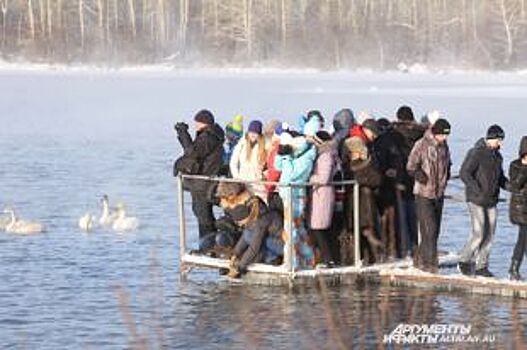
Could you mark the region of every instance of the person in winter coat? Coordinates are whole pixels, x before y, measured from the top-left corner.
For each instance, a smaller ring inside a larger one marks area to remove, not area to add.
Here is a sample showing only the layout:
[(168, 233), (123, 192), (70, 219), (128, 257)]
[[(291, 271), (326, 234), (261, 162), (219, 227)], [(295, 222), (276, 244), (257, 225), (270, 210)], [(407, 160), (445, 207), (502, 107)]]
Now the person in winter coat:
[[(504, 174), (502, 165), (503, 159), (499, 151), (505, 136), (503, 129), (497, 125), (493, 125), (488, 128), (486, 138), (479, 139), (474, 147), (468, 151), (460, 170), (460, 177), (465, 185), (466, 199), (472, 223), (472, 235), (465, 245), (460, 255), (460, 260), (458, 265), (460, 272), (466, 275), (470, 275), (474, 273), (479, 276), (494, 277), (488, 269), (488, 259), (493, 238), (495, 233), (497, 212), (496, 207), (499, 197), (500, 188), (505, 189), (508, 185), (508, 181)], [(475, 272), (472, 271), (475, 264)]]
[[(320, 129), (321, 121), (316, 115), (306, 122), (304, 129), (304, 135), (293, 137), (290, 132), (284, 132), (281, 136), (280, 147), (275, 162), (275, 168), (279, 171), (281, 171), (280, 184), (287, 185), (298, 183), (305, 183), (308, 181), (312, 171), (317, 152), (316, 147), (308, 141), (310, 137), (314, 136)], [(296, 269), (304, 267), (313, 267), (315, 264), (315, 257), (313, 249), (310, 244), (304, 223), (304, 219), (306, 198), (306, 189), (300, 186), (293, 187), (291, 200), (292, 206), (288, 211), (289, 199), (289, 189), (286, 185), (279, 188), (279, 193), (284, 205), (284, 222), (293, 221), (293, 232), (287, 233), (292, 235), (295, 253), (293, 257), (293, 265)], [(285, 215), (289, 212), (292, 212), (292, 217)]]
[(410, 154), (407, 165), (407, 171), (415, 178), (414, 193), (416, 197), (417, 216), (421, 235), (421, 240), (414, 258), (414, 266), (422, 270), (435, 273), (438, 267), (437, 245), (441, 222), (444, 197), (444, 194), (450, 174), (451, 161), (449, 148), (446, 141), (451, 131), (450, 124), (444, 119), (439, 119), (434, 124), (415, 145)]
[(225, 135), (226, 141), (224, 145), (223, 164), (219, 175), (230, 176), (230, 172), (229, 165), (232, 154), (236, 145), (243, 136), (243, 115), (236, 115), (233, 120), (226, 125), (225, 130)]
[[(357, 181), (359, 185), (359, 229), (361, 233), (367, 240), (361, 240), (361, 245), (362, 257), (365, 262), (371, 264), (378, 262), (379, 258), (378, 249), (382, 246), (382, 242), (377, 238), (376, 230), (377, 212), (377, 208), (375, 200), (375, 192), (382, 183), (382, 175), (373, 163), (372, 158), (364, 141), (358, 136), (347, 138), (346, 144), (349, 154), (349, 171), (351, 178)], [(347, 209), (349, 218), (353, 218), (353, 187), (348, 187), (350, 193), (347, 196), (348, 202)], [(342, 253), (343, 264), (352, 263), (343, 257), (353, 255), (346, 253)], [(348, 231), (353, 232), (353, 220), (349, 219), (349, 224)], [(343, 246), (343, 249), (352, 249), (352, 247), (347, 247)]]
[[(176, 123), (175, 128), (178, 139), (184, 151), (183, 155), (175, 161), (174, 171), (174, 175), (180, 173), (194, 175), (203, 175), (211, 177), (217, 176), (221, 168), (223, 157), (223, 151), (224, 133), (221, 127), (215, 123), (213, 114), (207, 110), (201, 110), (196, 114), (194, 118), (196, 130), (196, 135), (193, 141), (188, 131), (188, 125), (184, 123)], [(200, 238), (204, 237), (211, 231), (215, 230), (215, 220), (212, 209), (212, 204), (208, 199), (208, 194), (213, 183), (209, 181), (192, 179), (186, 181), (185, 186), (191, 192), (192, 204), (192, 210), (198, 221), (199, 233)]]
[[(262, 134), (262, 123), (258, 120), (253, 120), (249, 125), (246, 136), (235, 146), (230, 163), (230, 170), (233, 178), (248, 181), (264, 181), (264, 172), (266, 157), (265, 141)], [(261, 198), (265, 202), (267, 202), (267, 194), (263, 185), (259, 184), (250, 184), (248, 187), (250, 191)]]
[[(417, 248), (418, 242), (418, 235), (415, 202), (415, 198), (413, 193), (414, 183), (413, 179), (404, 166), (401, 179), (396, 186), (397, 207), (398, 211), (400, 236), (402, 245), (401, 253), (402, 257), (409, 253), (413, 256)], [(408, 106), (402, 106), (396, 111), (397, 121), (393, 123), (393, 130), (401, 135), (400, 142), (400, 149), (403, 163), (406, 164), (411, 151), (418, 140), (422, 138), (427, 128), (421, 124), (416, 122), (412, 109)]]
[(511, 192), (510, 206), (509, 211), (510, 221), (514, 224), (519, 226), (518, 238), (514, 250), (509, 271), (510, 280), (521, 280), (522, 278), (519, 271), (523, 258), (527, 251), (527, 136), (523, 136), (519, 148), (519, 158), (515, 160), (510, 164), (509, 173), (510, 184), (509, 188)]
[(311, 235), (315, 238), (316, 244), (324, 264), (328, 265), (333, 263), (333, 258), (328, 243), (329, 240), (331, 223), (333, 216), (335, 196), (335, 191), (334, 187), (328, 184), (332, 181), (340, 162), (335, 142), (331, 138), (330, 134), (325, 131), (318, 131), (314, 138), (314, 143), (318, 151), (312, 174), (308, 182), (313, 185), (310, 189), (309, 208), (309, 217), (308, 222)]
[(246, 272), (248, 266), (252, 263), (264, 260), (265, 242), (268, 235), (275, 237), (281, 235), (283, 228), (283, 222), (281, 217), (276, 211), (270, 211), (262, 200), (258, 197), (251, 194), (243, 184), (223, 182), (218, 187), (218, 193), (220, 197), (220, 204), (227, 215), (233, 218), (237, 225), (243, 229), (243, 233), (233, 250), (233, 254), (230, 260), (228, 276), (232, 278), (238, 278), (242, 273)]
[(377, 137), (373, 136), (374, 138), (372, 150), (377, 167), (382, 175), (383, 179), (376, 198), (381, 221), (381, 239), (383, 243), (384, 252), (383, 257), (385, 260), (394, 259), (398, 256), (403, 257), (402, 246), (403, 241), (398, 236), (398, 227), (396, 217), (396, 206), (397, 202), (396, 187), (401, 181), (406, 164), (404, 157), (401, 150), (402, 136), (394, 130), (388, 120), (384, 119), (379, 119), (376, 127), (371, 120), (365, 122), (363, 126), (367, 129), (367, 125), (373, 124), (372, 131), (367, 134), (380, 133)]

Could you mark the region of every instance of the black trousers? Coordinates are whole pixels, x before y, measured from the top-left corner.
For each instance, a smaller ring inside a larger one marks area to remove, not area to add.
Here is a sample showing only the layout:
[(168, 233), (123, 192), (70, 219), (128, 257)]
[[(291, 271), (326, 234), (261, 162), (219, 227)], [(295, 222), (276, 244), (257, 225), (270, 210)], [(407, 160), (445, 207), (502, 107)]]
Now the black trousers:
[(423, 265), (416, 267), (437, 268), (438, 264), (437, 249), (437, 245), (441, 222), (443, 205), (443, 197), (435, 199), (430, 199), (419, 196), (416, 196), (416, 205), (419, 228), (421, 235), (421, 241), (417, 249), (416, 260), (418, 261), (418, 265)]
[(523, 258), (523, 257), (526, 253), (527, 249), (527, 225), (520, 225), (519, 227), (519, 231), (517, 241), (514, 250), (512, 259), (518, 261), (518, 265), (521, 265)]
[(211, 202), (207, 199), (207, 193), (200, 191), (191, 191), (192, 205), (192, 210), (197, 220), (198, 220), (199, 234), (200, 239), (204, 237), (208, 234), (215, 230), (215, 219), (213, 215), (213, 206)]

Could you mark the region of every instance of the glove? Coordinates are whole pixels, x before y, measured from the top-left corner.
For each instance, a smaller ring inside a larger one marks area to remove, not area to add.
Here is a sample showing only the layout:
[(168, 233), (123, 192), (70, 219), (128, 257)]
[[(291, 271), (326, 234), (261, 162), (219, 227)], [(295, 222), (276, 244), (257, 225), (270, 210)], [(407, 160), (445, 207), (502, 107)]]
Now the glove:
[(183, 122), (179, 122), (174, 125), (174, 128), (178, 133), (188, 131), (189, 125)]
[(414, 176), (416, 181), (425, 185), (426, 185), (428, 181), (428, 177), (424, 171), (420, 169), (418, 169), (417, 171), (416, 169)]
[(291, 145), (279, 145), (278, 151), (278, 155), (292, 155), (293, 153), (293, 149)]

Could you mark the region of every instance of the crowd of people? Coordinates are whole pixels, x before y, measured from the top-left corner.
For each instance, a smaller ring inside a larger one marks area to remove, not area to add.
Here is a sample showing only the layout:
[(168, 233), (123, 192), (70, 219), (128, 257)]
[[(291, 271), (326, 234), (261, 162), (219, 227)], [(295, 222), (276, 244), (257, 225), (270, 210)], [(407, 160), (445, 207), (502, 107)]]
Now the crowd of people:
[[(329, 267), (351, 265), (354, 260), (353, 186), (348, 180), (354, 180), (359, 186), (359, 231), (361, 235), (360, 258), (364, 264), (381, 263), (412, 256), (415, 268), (434, 273), (438, 268), (438, 240), (447, 183), (451, 177), (451, 158), (447, 140), (452, 126), (437, 112), (430, 112), (418, 122), (409, 106), (401, 106), (396, 112), (396, 120), (376, 119), (363, 111), (356, 117), (350, 109), (342, 109), (333, 116), (331, 129), (321, 111), (313, 110), (301, 116), (296, 127), (277, 120), (251, 120), (244, 130), (244, 116), (238, 115), (222, 129), (209, 110), (201, 110), (194, 117), (196, 136), (192, 140), (187, 123), (176, 123), (175, 130), (184, 152), (174, 164), (174, 174), (202, 175), (207, 178), (186, 179), (183, 187), (191, 193), (193, 211), (198, 221), (199, 253), (225, 256), (230, 259), (230, 268), (225, 272), (231, 277), (240, 277), (252, 262), (282, 264), (285, 243), (291, 234), (294, 247), (293, 262), (294, 268), (308, 268), (320, 265)], [(501, 188), (511, 192), (510, 220), (520, 228), (509, 271), (511, 279), (521, 280), (519, 269), (527, 247), (527, 136), (521, 140), (518, 159), (510, 164), (509, 179), (504, 174), (500, 148), (506, 135), (500, 126), (494, 124), (467, 154), (460, 171), (460, 178), (465, 184), (468, 207), (472, 225), (472, 233), (460, 255), (459, 269), (462, 274), (492, 277), (488, 259), (496, 225), (496, 208)], [(223, 216), (216, 219), (213, 213), (214, 205), (223, 208)], [(291, 223), (290, 230), (284, 230), (284, 223)]]

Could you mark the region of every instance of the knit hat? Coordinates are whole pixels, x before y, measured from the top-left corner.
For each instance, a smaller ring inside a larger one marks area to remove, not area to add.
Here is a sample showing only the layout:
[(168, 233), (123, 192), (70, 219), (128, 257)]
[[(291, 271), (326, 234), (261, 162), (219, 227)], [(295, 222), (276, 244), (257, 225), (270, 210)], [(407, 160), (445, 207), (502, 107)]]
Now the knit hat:
[(261, 121), (257, 120), (254, 120), (250, 122), (247, 132), (253, 132), (258, 134), (261, 135), (262, 133), (263, 126)]
[(371, 118), (366, 120), (362, 123), (363, 129), (367, 129), (369, 130), (376, 135), (379, 135), (380, 133), (377, 122), (373, 119), (372, 120)]
[(412, 110), (409, 106), (403, 105), (397, 110), (396, 115), (398, 120), (403, 121), (413, 121), (415, 120), (414, 115)]
[(492, 125), (488, 128), (486, 138), (487, 140), (492, 139), (502, 139), (502, 141), (505, 137), (505, 133), (504, 131), (499, 125), (495, 124), (493, 125)]
[(195, 115), (194, 120), (195, 122), (199, 122), (204, 124), (213, 125), (215, 121), (214, 122), (214, 117), (212, 113), (208, 110), (204, 109), (202, 110), (201, 110)]
[(279, 136), (282, 135), (283, 132), (289, 131), (290, 128), (288, 123), (284, 122), (282, 122), (277, 125), (275, 129), (275, 134)]
[(367, 147), (364, 142), (361, 138), (357, 136), (354, 136), (349, 138), (345, 141), (345, 145), (349, 152), (354, 153), (360, 153), (365, 156), (368, 152)]
[(451, 125), (446, 119), (440, 118), (433, 124), (431, 130), (434, 135), (449, 135), (451, 131)]
[(243, 121), (244, 117), (240, 114), (236, 114), (233, 119), (232, 124), (233, 129), (239, 132), (243, 132)]

